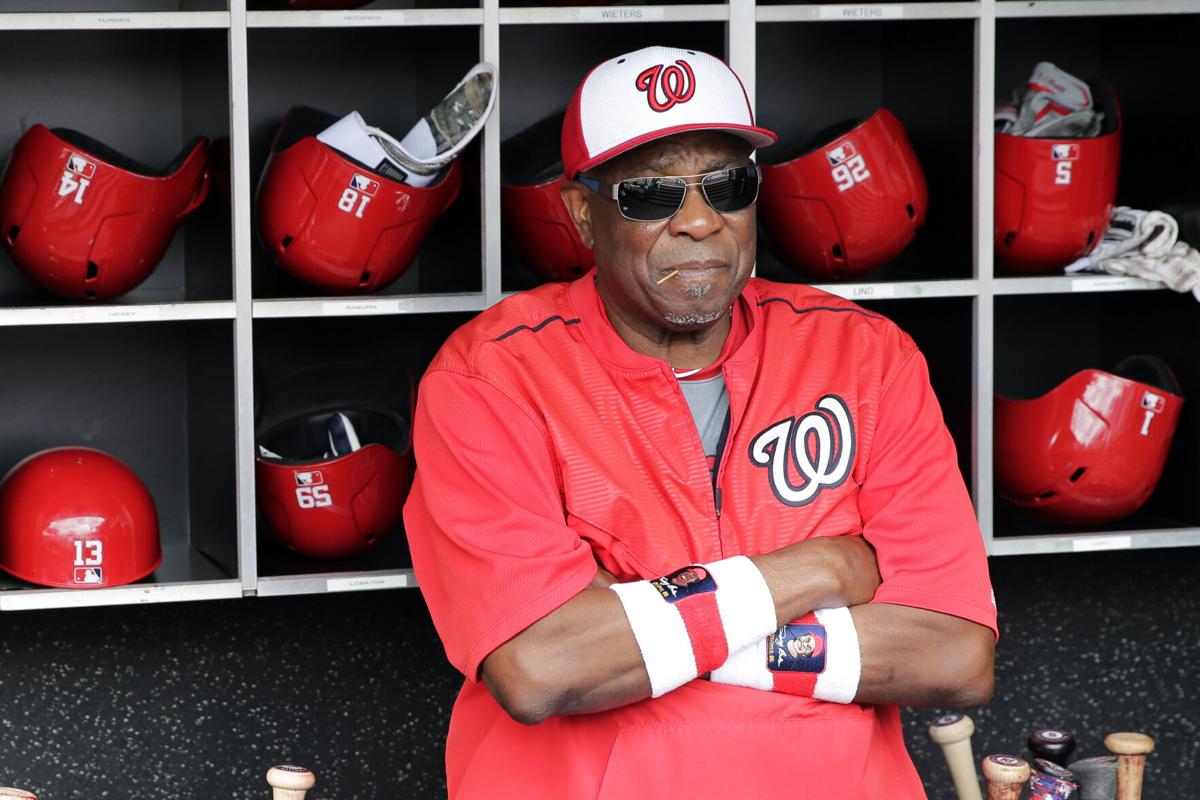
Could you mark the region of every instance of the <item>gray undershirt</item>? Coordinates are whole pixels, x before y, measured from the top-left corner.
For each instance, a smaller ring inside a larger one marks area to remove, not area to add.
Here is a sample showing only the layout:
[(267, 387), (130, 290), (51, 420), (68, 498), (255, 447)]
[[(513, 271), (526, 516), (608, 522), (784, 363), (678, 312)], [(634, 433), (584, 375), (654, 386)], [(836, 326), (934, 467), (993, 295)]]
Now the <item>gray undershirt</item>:
[(679, 384), (687, 402), (707, 457), (710, 471), (715, 469), (722, 432), (729, 409), (729, 398), (723, 374), (719, 374), (710, 378), (698, 380), (680, 379)]

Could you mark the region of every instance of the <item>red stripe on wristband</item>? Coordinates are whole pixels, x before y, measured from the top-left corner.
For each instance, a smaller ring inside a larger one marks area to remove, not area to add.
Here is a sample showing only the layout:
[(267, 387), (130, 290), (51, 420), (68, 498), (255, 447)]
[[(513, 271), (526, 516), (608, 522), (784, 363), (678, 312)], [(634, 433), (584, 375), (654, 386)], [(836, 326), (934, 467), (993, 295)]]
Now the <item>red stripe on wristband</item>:
[(679, 602), (675, 606), (681, 616), (690, 639), (696, 664), (697, 674), (707, 673), (723, 664), (729, 656), (728, 644), (714, 591), (691, 596)]

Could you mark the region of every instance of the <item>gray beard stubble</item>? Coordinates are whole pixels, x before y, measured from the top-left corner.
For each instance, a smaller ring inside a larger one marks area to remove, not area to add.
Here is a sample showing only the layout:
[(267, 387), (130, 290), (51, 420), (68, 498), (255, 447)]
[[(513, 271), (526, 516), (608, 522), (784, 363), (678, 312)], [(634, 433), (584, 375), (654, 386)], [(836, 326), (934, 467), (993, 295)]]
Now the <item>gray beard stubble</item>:
[[(680, 314), (668, 313), (664, 315), (665, 320), (672, 324), (682, 326), (709, 325), (723, 317), (724, 309), (706, 313)], [(711, 290), (711, 285), (700, 285), (696, 286), (688, 286), (683, 289), (684, 293), (695, 299), (703, 298)]]

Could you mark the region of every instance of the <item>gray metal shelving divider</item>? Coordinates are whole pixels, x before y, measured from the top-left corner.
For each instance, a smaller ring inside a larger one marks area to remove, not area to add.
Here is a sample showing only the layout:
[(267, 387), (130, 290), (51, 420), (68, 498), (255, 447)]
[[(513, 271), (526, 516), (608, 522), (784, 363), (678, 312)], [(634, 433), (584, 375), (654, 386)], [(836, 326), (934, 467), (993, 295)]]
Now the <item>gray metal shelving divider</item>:
[(0, 609), (34, 608), (226, 598), (238, 584), (242, 595), (276, 595), (416, 586), (410, 569), (258, 577), (254, 480), (254, 320), (263, 318), (426, 314), (480, 311), (501, 300), (500, 165), (500, 105), (484, 133), (481, 157), (482, 292), (355, 298), (296, 298), (254, 301), (250, 269), (253, 249), (250, 143), (248, 32), (250, 28), (472, 25), (479, 27), (479, 56), (501, 69), (501, 31), (507, 25), (618, 24), (649, 22), (725, 21), (728, 57), (754, 103), (757, 93), (757, 24), (795, 22), (855, 24), (861, 20), (972, 20), (974, 30), (973, 191), (972, 277), (968, 279), (821, 285), (849, 299), (960, 297), (973, 299), (971, 394), (974, 412), (971, 427), (972, 488), (988, 552), (995, 555), (1078, 552), (1155, 547), (1200, 546), (1200, 528), (995, 538), (993, 491), (992, 405), (995, 299), (1005, 295), (1159, 290), (1158, 284), (1114, 276), (995, 278), (992, 268), (993, 154), (992, 124), (998, 19), (1019, 18), (1200, 13), (1200, 0), (1091, 0), (992, 0), (887, 4), (759, 5), (753, 0), (694, 5), (501, 8), (499, 0), (483, 0), (480, 8), (372, 10), (337, 12), (247, 11), (245, 0), (230, 0), (229, 12), (137, 12), (0, 13), (0, 31), (29, 30), (227, 29), (228, 34), (229, 126), (231, 144), (233, 300), (112, 306), (58, 306), (39, 308), (0, 308), (0, 330), (7, 326), (225, 319), (233, 325), (235, 408), (238, 579), (78, 592), (39, 590), (0, 592)]
[(975, 75), (973, 188), (974, 218), (973, 242), (974, 273), (978, 283), (978, 292), (974, 301), (973, 325), (972, 436), (973, 495), (986, 549), (991, 553), (994, 535), (992, 479), (992, 435), (994, 316), (993, 287), (993, 240), (992, 229), (994, 181), (993, 160), (994, 141), (993, 130), (996, 30), (993, 0), (983, 0), (975, 24), (974, 71)]
[(248, 50), (245, 0), (230, 0), (229, 61), (230, 99), (230, 132), (233, 245), (234, 299), (236, 314), (234, 325), (236, 410), (235, 415), (236, 432), (239, 571), (245, 595), (257, 592), (257, 573), (255, 481), (253, 324), (253, 306), (251, 276), (252, 248), (251, 209), (252, 201), (250, 172)]

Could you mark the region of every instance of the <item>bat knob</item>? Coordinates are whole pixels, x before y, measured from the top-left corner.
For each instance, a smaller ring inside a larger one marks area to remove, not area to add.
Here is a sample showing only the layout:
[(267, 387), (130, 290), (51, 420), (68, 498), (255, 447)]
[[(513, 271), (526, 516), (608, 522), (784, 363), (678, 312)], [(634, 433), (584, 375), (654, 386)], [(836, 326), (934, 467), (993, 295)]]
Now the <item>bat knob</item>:
[(937, 718), (929, 725), (929, 735), (934, 742), (940, 745), (953, 743), (970, 737), (974, 731), (974, 724), (969, 716), (959, 713), (950, 713)]
[(269, 769), (266, 776), (267, 781), (273, 788), (273, 793), (276, 800), (304, 800), (304, 796), (307, 790), (312, 788), (315, 783), (315, 777), (313, 773), (305, 768), (293, 765), (278, 765)]
[(1075, 749), (1076, 744), (1071, 732), (1060, 729), (1039, 729), (1034, 731), (1028, 736), (1027, 745), (1034, 758), (1041, 758), (1055, 763), (1061, 766), (1066, 766), (1067, 760)]
[(1018, 800), (1023, 785), (1031, 776), (1031, 769), (1028, 763), (1022, 759), (1014, 756), (1002, 754), (992, 754), (982, 760), (982, 771), (988, 786), (988, 800)]
[(1154, 749), (1154, 740), (1145, 734), (1129, 732), (1116, 732), (1105, 737), (1105, 746), (1111, 752), (1119, 756), (1123, 755), (1130, 756), (1146, 755)]

